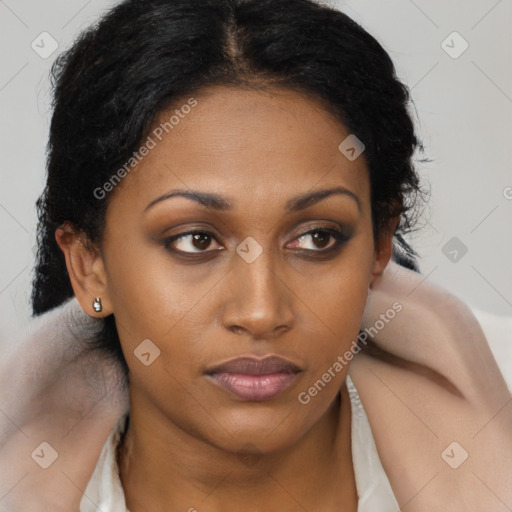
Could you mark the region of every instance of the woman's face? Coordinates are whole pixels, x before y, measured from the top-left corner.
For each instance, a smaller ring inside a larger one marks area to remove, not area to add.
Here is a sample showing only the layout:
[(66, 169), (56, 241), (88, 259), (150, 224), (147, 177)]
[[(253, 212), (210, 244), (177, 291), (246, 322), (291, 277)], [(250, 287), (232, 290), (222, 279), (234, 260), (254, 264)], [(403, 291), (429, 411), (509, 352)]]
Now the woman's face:
[[(363, 156), (348, 159), (338, 147), (350, 133), (317, 103), (300, 94), (288, 91), (263, 92), (213, 86), (196, 97), (197, 103), (191, 109), (178, 106), (160, 115), (153, 129), (180, 112), (170, 128), (150, 133), (155, 144), (114, 190), (107, 213), (101, 260), (105, 278), (103, 299), (107, 312), (113, 311), (130, 374), (132, 406), (144, 409), (146, 416), (164, 418), (194, 437), (227, 450), (238, 451), (249, 444), (264, 453), (283, 448), (304, 435), (331, 405), (344, 380), (348, 367), (333, 366), (357, 338), (372, 276), (382, 271), (390, 254), (375, 249), (371, 219), (369, 176)], [(275, 354), (292, 362), (299, 371), (291, 374), (243, 377), (244, 367), (209, 375), (210, 369), (238, 356), (261, 357)], [(330, 368), (330, 380), (317, 394), (308, 391)], [(177, 194), (195, 191), (198, 201)], [(163, 132), (162, 141), (154, 134)]]

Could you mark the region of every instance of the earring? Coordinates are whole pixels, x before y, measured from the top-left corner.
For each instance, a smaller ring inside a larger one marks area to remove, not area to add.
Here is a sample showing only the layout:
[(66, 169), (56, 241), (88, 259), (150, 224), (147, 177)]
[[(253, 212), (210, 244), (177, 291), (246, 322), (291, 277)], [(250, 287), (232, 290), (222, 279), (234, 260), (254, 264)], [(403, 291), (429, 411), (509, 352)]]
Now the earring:
[(100, 297), (96, 297), (93, 302), (93, 308), (95, 312), (101, 312), (102, 310), (101, 298)]

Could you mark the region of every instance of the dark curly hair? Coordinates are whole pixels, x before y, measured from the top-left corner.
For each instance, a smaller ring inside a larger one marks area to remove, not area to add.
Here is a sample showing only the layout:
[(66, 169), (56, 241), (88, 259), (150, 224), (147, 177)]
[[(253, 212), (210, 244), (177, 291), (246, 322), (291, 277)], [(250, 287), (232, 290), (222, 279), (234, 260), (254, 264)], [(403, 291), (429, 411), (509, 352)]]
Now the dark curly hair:
[[(402, 216), (395, 234), (394, 255), (410, 265), (415, 253), (401, 235), (412, 228), (416, 201), (421, 186), (411, 158), (417, 148), (423, 149), (416, 135), (408, 109), (410, 101), (407, 87), (398, 80), (390, 57), (380, 44), (359, 25), (341, 11), (311, 0), (125, 0), (111, 10), (94, 25), (79, 35), (71, 48), (59, 56), (52, 67), (53, 109), (48, 146), (46, 187), (37, 202), (39, 220), (37, 237), (38, 251), (32, 295), (33, 315), (39, 315), (61, 304), (73, 294), (63, 255), (55, 241), (55, 230), (66, 221), (96, 246), (101, 244), (105, 215), (111, 193), (100, 201), (94, 194), (133, 154), (147, 135), (157, 115), (169, 106), (209, 85), (233, 85), (241, 87), (290, 89), (317, 99), (366, 145), (364, 155), (369, 171), (374, 236), (378, 237), (394, 216)], [(96, 343), (124, 362), (113, 314), (103, 320), (103, 329)]]

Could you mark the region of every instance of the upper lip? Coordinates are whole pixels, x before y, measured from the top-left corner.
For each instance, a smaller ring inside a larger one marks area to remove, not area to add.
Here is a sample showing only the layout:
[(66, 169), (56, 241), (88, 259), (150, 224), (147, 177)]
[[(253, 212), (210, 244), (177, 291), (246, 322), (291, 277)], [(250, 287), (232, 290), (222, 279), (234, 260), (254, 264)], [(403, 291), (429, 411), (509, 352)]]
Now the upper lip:
[(263, 358), (259, 358), (252, 356), (237, 357), (215, 366), (211, 367), (205, 372), (210, 375), (216, 373), (234, 373), (252, 375), (261, 375), (279, 373), (297, 373), (301, 371), (299, 367), (287, 359), (276, 355), (271, 355)]

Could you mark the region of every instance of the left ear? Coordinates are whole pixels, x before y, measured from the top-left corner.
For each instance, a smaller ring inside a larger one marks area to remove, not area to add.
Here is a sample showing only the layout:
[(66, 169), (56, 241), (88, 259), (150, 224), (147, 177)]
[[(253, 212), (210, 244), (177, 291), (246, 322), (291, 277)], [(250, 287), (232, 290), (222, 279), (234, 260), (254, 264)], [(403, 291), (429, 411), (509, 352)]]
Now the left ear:
[[(89, 316), (104, 317), (112, 313), (112, 306), (109, 293), (106, 272), (103, 260), (98, 249), (93, 247), (86, 238), (67, 223), (65, 223), (56, 229), (55, 236), (57, 242), (64, 255), (71, 284), (75, 295), (82, 308)], [(93, 307), (93, 299), (98, 296), (102, 302), (102, 312), (96, 312)]]
[(387, 229), (383, 229), (378, 238), (375, 249), (375, 258), (373, 263), (370, 287), (371, 289), (374, 284), (381, 276), (389, 262), (391, 257), (393, 246), (393, 236), (400, 220), (400, 216), (395, 216), (389, 223)]

